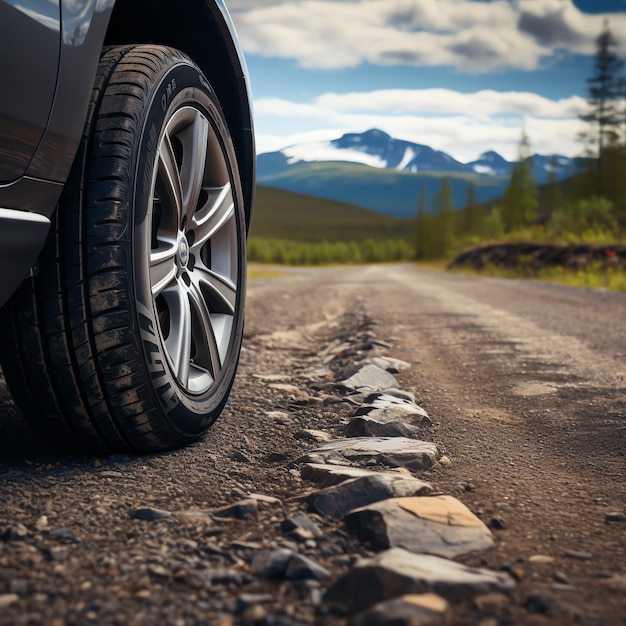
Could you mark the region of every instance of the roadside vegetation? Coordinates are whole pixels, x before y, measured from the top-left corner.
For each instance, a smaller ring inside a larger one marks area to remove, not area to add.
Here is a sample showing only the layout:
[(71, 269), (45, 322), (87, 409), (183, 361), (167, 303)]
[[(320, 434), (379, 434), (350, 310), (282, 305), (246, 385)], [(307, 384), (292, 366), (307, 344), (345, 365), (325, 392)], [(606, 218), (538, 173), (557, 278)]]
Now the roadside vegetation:
[[(552, 162), (549, 183), (539, 188), (533, 180), (530, 139), (523, 131), (518, 150), (518, 165), (513, 169), (506, 192), (496, 201), (480, 205), (476, 200), (476, 189), (468, 179), (465, 205), (460, 209), (454, 205), (451, 179), (442, 175), (434, 200), (429, 202), (426, 186), (416, 189), (416, 213), (413, 219), (394, 218), (350, 205), (263, 187), (258, 192), (259, 212), (252, 229), (248, 257), (252, 262), (298, 265), (415, 261), (422, 263), (450, 261), (465, 250), (497, 243), (505, 245), (522, 242), (617, 247), (626, 237), (626, 82), (621, 59), (616, 55), (617, 43), (607, 25), (598, 37), (593, 73), (588, 79), (588, 112), (581, 117), (587, 124), (587, 130), (579, 138), (581, 144), (580, 173), (567, 181), (558, 182), (554, 174), (558, 162)], [(584, 286), (626, 290), (624, 274), (626, 259), (615, 253), (608, 263), (594, 260), (571, 267), (563, 266), (545, 267), (520, 258), (514, 267), (488, 263), (479, 269), (469, 266), (456, 271), (472, 271), (510, 277), (530, 277)]]

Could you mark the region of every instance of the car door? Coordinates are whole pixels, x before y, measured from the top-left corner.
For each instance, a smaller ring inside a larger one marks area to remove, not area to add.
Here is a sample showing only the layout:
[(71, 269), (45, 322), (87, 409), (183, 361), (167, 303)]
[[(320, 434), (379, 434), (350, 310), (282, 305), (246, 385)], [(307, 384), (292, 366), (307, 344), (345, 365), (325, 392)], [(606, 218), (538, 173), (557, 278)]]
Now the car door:
[(59, 62), (60, 40), (60, 9), (58, 0), (0, 0), (0, 20), (3, 35), (0, 39), (0, 184), (8, 183), (20, 177), (25, 171), (39, 143), (46, 126), (54, 98)]

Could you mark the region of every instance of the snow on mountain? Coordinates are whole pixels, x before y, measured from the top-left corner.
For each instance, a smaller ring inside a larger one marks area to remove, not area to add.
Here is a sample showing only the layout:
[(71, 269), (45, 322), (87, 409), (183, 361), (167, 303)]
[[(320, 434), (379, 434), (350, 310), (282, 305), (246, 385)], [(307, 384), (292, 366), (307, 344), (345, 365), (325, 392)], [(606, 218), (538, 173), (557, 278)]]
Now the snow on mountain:
[[(436, 172), (454, 174), (458, 173), (473, 174), (494, 177), (508, 177), (516, 163), (508, 161), (496, 152), (491, 150), (485, 152), (475, 161), (468, 163), (462, 163), (442, 151), (438, 151), (428, 146), (397, 139), (378, 129), (373, 129), (362, 133), (348, 133), (337, 139), (331, 141), (306, 143), (290, 146), (279, 152), (259, 155), (259, 169), (264, 172), (272, 170), (277, 167), (287, 167), (303, 163), (338, 161), (366, 165), (374, 168), (414, 173)], [(577, 171), (574, 159), (559, 155), (554, 156), (533, 155), (533, 174), (538, 185), (548, 182), (552, 172), (558, 180), (571, 176)]]
[(383, 159), (380, 156), (356, 149), (345, 149), (339, 148), (332, 142), (311, 142), (313, 143), (302, 144), (291, 146), (286, 148), (281, 152), (287, 157), (289, 166), (299, 162), (340, 161), (358, 163), (381, 169), (387, 168), (387, 162)]

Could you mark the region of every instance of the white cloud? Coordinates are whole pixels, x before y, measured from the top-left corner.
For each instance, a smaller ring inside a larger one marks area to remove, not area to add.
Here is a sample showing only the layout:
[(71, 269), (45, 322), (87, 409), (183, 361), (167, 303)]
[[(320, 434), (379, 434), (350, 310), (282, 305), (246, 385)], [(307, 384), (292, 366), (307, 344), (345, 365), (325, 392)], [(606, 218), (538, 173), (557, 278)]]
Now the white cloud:
[[(594, 40), (601, 28), (606, 15), (583, 15), (570, 0), (494, 0), (487, 2), (468, 0), (305, 0), (274, 1), (231, 0), (229, 5), (245, 50), (249, 53), (295, 60), (304, 68), (336, 69), (354, 67), (364, 63), (380, 65), (449, 66), (466, 71), (479, 72), (510, 68), (532, 70), (541, 66), (558, 50), (590, 54), (594, 49)], [(618, 35), (626, 35), (626, 14), (611, 14), (610, 19), (611, 29)]]
[[(427, 145), (446, 152), (463, 162), (474, 160), (483, 150), (494, 149), (510, 160), (515, 158), (522, 126), (528, 131), (534, 151), (544, 154), (557, 153), (575, 157), (582, 150), (575, 138), (584, 125), (577, 116), (584, 108), (584, 100), (576, 96), (555, 102), (532, 93), (498, 92), (485, 90), (470, 94), (438, 89), (421, 90), (394, 90), (344, 94), (324, 94), (311, 103), (300, 103), (274, 98), (260, 99), (255, 104), (257, 124), (268, 131), (257, 136), (259, 153), (277, 150), (293, 144), (315, 143), (320, 150), (329, 139), (337, 138), (346, 132), (361, 132), (373, 128), (378, 128), (397, 138)], [(303, 133), (303, 124), (310, 124), (310, 129)]]
[(465, 113), (471, 111), (478, 116), (492, 116), (502, 114), (519, 114), (550, 118), (575, 117), (586, 110), (586, 101), (579, 96), (554, 101), (534, 93), (524, 92), (499, 92), (492, 90), (483, 90), (468, 94), (460, 93), (449, 89), (435, 88), (420, 90), (403, 89), (385, 90), (378, 90), (366, 93), (326, 94), (317, 98), (316, 103), (319, 108), (338, 111), (388, 111), (392, 113)]

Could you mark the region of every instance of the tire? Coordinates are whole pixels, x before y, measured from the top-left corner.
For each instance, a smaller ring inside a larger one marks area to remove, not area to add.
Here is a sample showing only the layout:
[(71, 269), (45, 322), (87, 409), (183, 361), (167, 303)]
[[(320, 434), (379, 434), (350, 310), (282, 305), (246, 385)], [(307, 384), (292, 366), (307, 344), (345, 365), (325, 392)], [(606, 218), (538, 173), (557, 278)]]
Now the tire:
[(245, 222), (241, 186), (233, 145), (217, 97), (199, 68), (181, 52), (158, 45), (110, 48), (102, 55), (83, 140), (39, 264), (38, 275), (26, 281), (3, 311), (0, 361), (9, 386), (19, 407), (35, 429), (71, 450), (96, 453), (159, 451), (181, 446), (199, 438), (211, 426), (225, 405), (235, 376), (243, 332), (246, 269)]

